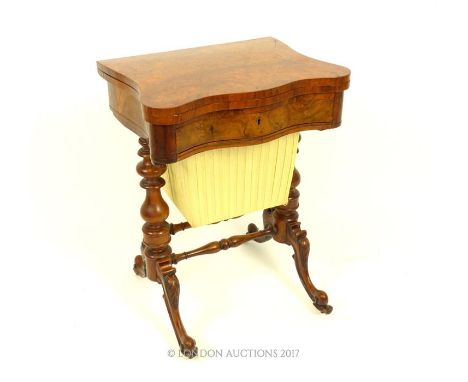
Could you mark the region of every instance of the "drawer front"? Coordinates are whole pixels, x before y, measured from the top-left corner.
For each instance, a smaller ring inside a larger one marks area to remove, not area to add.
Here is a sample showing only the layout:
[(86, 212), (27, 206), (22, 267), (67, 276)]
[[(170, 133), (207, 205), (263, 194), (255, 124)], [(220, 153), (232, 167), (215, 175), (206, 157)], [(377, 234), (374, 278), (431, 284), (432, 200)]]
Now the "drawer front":
[(334, 110), (335, 103), (339, 101), (335, 95), (340, 93), (327, 93), (323, 94), (311, 94), (299, 96), (292, 98), (285, 102), (264, 108), (256, 108), (215, 112), (177, 126), (175, 131), (177, 144), (178, 160), (213, 147), (226, 147), (239, 145), (260, 143), (271, 140), (292, 132), (311, 129), (321, 130), (338, 126), (341, 114)]
[(294, 132), (306, 130), (323, 130), (340, 126), (343, 92), (300, 95), (283, 102), (268, 106), (242, 109), (220, 111), (207, 114), (177, 125), (152, 125), (147, 123), (144, 118), (143, 109), (137, 94), (134, 90), (123, 84), (116, 82), (109, 82), (109, 102), (112, 110), (121, 123), (141, 137), (150, 137), (151, 156), (154, 162), (163, 163), (172, 163), (197, 153), (216, 148), (248, 145), (266, 142)]

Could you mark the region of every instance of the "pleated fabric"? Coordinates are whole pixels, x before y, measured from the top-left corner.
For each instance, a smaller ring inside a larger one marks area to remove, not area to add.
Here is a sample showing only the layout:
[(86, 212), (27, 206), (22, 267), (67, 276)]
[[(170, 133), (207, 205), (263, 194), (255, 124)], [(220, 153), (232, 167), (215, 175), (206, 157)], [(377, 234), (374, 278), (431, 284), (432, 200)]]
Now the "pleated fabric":
[(287, 203), (297, 149), (299, 133), (293, 133), (269, 142), (248, 146), (224, 148), (211, 150), (196, 154), (184, 160), (167, 165), (167, 170), (163, 176), (167, 184), (162, 189), (171, 199), (190, 224), (194, 227), (208, 224), (235, 217), (246, 213), (264, 209)]

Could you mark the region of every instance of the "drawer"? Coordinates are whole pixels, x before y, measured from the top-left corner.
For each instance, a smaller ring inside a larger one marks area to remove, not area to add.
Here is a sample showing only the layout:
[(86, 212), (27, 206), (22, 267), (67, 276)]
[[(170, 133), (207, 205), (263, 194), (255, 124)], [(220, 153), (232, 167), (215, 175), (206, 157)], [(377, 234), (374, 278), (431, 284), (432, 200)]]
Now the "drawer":
[(124, 84), (112, 80), (109, 84), (109, 101), (110, 107), (114, 114), (121, 123), (141, 137), (150, 138), (153, 160), (162, 163), (171, 163), (212, 148), (228, 147), (264, 143), (284, 135), (304, 130), (321, 130), (338, 127), (341, 122), (341, 116), (343, 92), (331, 93), (317, 93), (301, 95), (290, 98), (285, 101), (268, 106), (219, 111), (205, 114), (180, 124), (168, 125), (151, 125), (145, 121), (143, 109), (135, 90)]
[(221, 141), (223, 147), (236, 146), (241, 141), (245, 144), (257, 144), (271, 140), (288, 133), (310, 129), (321, 130), (339, 126), (341, 111), (341, 93), (323, 93), (321, 94), (309, 94), (295, 97), (281, 103), (261, 108), (252, 108), (237, 110), (228, 110), (207, 114), (183, 124), (177, 125), (175, 131), (177, 146), (177, 158), (181, 159), (205, 150), (213, 144), (219, 147)]

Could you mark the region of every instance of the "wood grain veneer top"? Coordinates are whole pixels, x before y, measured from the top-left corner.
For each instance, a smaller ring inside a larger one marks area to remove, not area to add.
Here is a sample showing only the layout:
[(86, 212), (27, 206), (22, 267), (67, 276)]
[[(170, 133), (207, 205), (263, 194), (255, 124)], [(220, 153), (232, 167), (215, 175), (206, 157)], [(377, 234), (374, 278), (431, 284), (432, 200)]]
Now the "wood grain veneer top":
[(151, 124), (160, 125), (177, 124), (207, 113), (222, 110), (240, 109), (273, 105), (295, 96), (314, 93), (331, 93), (340, 92), (348, 88), (350, 71), (344, 67), (309, 58), (296, 52), (277, 39), (268, 37), (257, 39), (174, 51), (98, 61), (98, 71), (107, 81), (131, 87), (141, 103), (146, 121)]

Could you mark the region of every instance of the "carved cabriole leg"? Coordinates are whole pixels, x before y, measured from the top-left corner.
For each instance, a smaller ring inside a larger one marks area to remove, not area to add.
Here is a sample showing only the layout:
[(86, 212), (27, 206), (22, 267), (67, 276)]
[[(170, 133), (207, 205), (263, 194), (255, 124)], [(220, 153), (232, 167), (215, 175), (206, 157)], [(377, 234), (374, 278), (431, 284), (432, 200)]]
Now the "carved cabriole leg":
[(306, 235), (306, 231), (300, 228), (299, 216), (297, 211), (299, 204), (299, 192), (296, 188), (300, 182), (300, 175), (295, 167), (293, 174), (288, 203), (284, 205), (269, 209), (264, 210), (263, 214), (264, 226), (271, 224), (274, 228), (274, 232), (273, 238), (278, 242), (287, 244), (292, 246), (294, 250), (293, 256), (298, 274), (303, 285), (313, 302), (315, 307), (321, 312), (328, 314), (332, 312), (332, 306), (328, 305), (328, 298), (325, 292), (317, 289), (313, 284), (310, 278), (308, 270), (308, 258), (310, 245)]
[(172, 251), (169, 245), (171, 239), (170, 232), (170, 226), (166, 220), (169, 215), (169, 207), (162, 197), (160, 188), (164, 186), (165, 182), (161, 176), (166, 170), (166, 164), (152, 164), (150, 157), (150, 150), (146, 139), (140, 138), (139, 142), (142, 147), (138, 153), (143, 159), (137, 166), (137, 171), (143, 178), (140, 184), (146, 191), (146, 197), (141, 207), (140, 213), (145, 222), (142, 229), (143, 231), (142, 256), (136, 256), (134, 268), (138, 275), (146, 276), (151, 280), (162, 284), (164, 292), (163, 296), (181, 351), (190, 358), (198, 354), (194, 339), (187, 335), (181, 320), (178, 306), (180, 289), (179, 282), (175, 274), (176, 270), (172, 265)]

